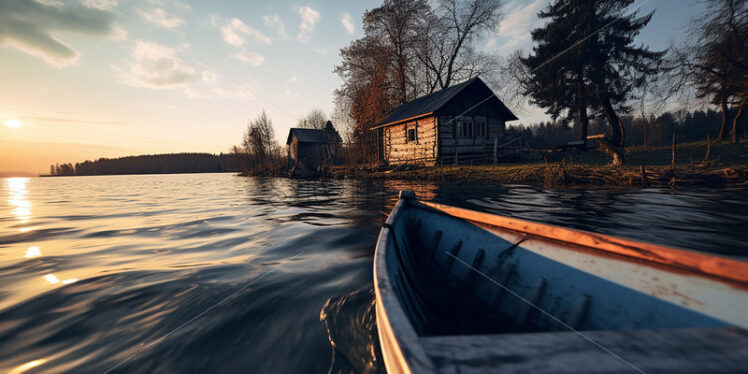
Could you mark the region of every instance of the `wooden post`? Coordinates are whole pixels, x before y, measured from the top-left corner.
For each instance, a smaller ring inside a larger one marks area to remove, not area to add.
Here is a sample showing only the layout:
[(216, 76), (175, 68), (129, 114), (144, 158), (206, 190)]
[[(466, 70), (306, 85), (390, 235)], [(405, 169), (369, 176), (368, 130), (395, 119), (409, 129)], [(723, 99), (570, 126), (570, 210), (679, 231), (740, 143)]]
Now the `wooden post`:
[(704, 161), (705, 163), (709, 160), (708, 159), (710, 152), (710, 138), (708, 134), (707, 133), (706, 142), (707, 148), (705, 157)]
[(672, 157), (671, 168), (674, 169), (675, 169), (675, 150), (676, 138), (676, 134), (677, 133), (673, 132), (672, 147), (671, 151), (672, 153)]
[(493, 158), (493, 164), (496, 165), (497, 163), (497, 152), (498, 142), (498, 138), (496, 135), (494, 139)]
[(640, 168), (642, 184), (642, 188), (646, 188), (648, 184), (647, 176), (646, 173), (645, 169), (643, 165), (641, 165)]
[(382, 165), (380, 165), (380, 159), (383, 157), (380, 157), (380, 139), (383, 143), (383, 131), (382, 129), (378, 129), (375, 131), (376, 135), (376, 152), (377, 152), (376, 156), (376, 160), (377, 160), (376, 164), (378, 168)]
[(454, 165), (458, 165), (458, 153), (459, 145), (457, 141), (455, 143), (455, 154)]

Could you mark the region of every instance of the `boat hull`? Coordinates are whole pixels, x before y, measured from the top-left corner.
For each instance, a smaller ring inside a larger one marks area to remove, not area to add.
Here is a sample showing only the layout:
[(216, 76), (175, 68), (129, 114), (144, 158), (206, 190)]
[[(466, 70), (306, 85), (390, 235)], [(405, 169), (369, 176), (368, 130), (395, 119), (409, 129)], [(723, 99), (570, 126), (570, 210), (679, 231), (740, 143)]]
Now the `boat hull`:
[[(663, 355), (671, 360), (665, 367), (635, 353), (648, 346), (635, 341), (615, 347), (636, 358), (640, 366), (665, 371), (682, 371), (685, 367), (708, 369), (693, 363), (701, 353), (719, 350), (709, 339), (693, 340), (693, 336), (720, 336), (723, 342), (745, 342), (746, 348), (728, 353), (733, 363), (748, 364), (748, 334), (742, 329), (748, 326), (748, 300), (743, 273), (733, 273), (748, 268), (741, 262), (601, 235), (490, 215), (436, 204), (418, 202), (406, 193), (398, 202), (380, 232), (375, 253), (374, 272), (378, 334), (386, 368), (389, 373), (415, 373), (439, 371), (470, 356), (471, 365), (457, 364), (452, 369), (463, 372), (481, 358), (454, 351), (456, 346), (471, 350), (470, 337), (511, 345), (514, 341), (528, 357), (541, 355), (544, 348), (530, 338), (540, 333), (571, 342), (596, 330), (606, 332), (598, 338), (612, 342), (630, 340), (621, 338), (640, 330), (642, 339), (649, 332), (663, 335)], [(484, 372), (496, 368), (538, 371), (538, 367), (496, 361), (500, 351), (477, 365)], [(594, 357), (601, 349), (588, 341), (580, 345), (576, 353)], [(593, 370), (583, 365), (573, 368), (580, 372), (607, 371), (617, 366), (608, 364)], [(736, 366), (716, 367), (715, 372), (728, 372)], [(568, 357), (559, 355), (558, 362), (562, 365)], [(688, 339), (695, 343), (689, 344), (678, 339)], [(686, 358), (679, 351), (690, 353)]]

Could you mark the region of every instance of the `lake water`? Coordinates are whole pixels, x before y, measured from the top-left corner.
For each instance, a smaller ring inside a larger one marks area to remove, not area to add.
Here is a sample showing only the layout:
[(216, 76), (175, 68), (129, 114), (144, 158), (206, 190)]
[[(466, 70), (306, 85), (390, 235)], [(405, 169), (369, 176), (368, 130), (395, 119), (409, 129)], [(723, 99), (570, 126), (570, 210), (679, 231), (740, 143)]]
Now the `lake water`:
[(194, 174), (0, 179), (0, 372), (211, 372), (336, 373), (381, 371), (372, 306), (372, 258), (377, 234), (400, 189), (414, 189), (420, 198), (550, 223), (741, 258), (748, 256), (748, 190), (613, 190), (591, 189), (544, 190), (536, 187), (445, 184), (441, 186), (391, 181), (374, 182), (331, 180), (309, 181), (237, 177), (230, 174)]

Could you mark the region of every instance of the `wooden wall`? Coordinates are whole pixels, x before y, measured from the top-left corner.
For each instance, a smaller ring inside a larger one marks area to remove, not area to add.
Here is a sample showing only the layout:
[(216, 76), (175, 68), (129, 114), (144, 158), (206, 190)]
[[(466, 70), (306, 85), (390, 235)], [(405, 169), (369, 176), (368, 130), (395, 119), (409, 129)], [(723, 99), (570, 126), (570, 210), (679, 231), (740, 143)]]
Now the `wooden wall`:
[[(488, 163), (493, 161), (495, 144), (499, 146), (498, 153), (502, 152), (501, 145), (506, 144), (505, 131), (505, 119), (514, 117), (487, 86), (479, 82), (465, 88), (438, 109), (433, 116), (383, 128), (383, 154), (385, 162), (392, 165), (403, 164), (413, 164), (431, 166), (438, 164), (454, 164), (455, 158), (459, 164)], [(451, 120), (457, 116), (473, 125), (473, 136), (463, 137), (455, 134), (456, 122)], [(417, 142), (408, 142), (406, 128), (417, 127)], [(487, 124), (487, 134), (479, 134), (476, 124), (479, 120)]]
[[(503, 120), (498, 119), (483, 115), (476, 115), (474, 116), (462, 116), (459, 120), (473, 123), (473, 137), (466, 137), (455, 136), (456, 124), (457, 120), (453, 120), (453, 116), (440, 116), (438, 120), (439, 126), (439, 136), (438, 141), (439, 147), (439, 158), (437, 162), (443, 164), (453, 164), (455, 160), (456, 155), (458, 159), (458, 163), (473, 163), (490, 162), (493, 158), (494, 144), (500, 145), (505, 142), (505, 124)], [(478, 129), (475, 124), (483, 120), (487, 125), (487, 132), (486, 136), (481, 136), (477, 133)]]
[(325, 147), (325, 143), (312, 143), (298, 142), (297, 138), (293, 135), (289, 150), (289, 156), (293, 162), (297, 163), (309, 168), (314, 169), (318, 168), (326, 159)]
[[(473, 123), (473, 137), (455, 137), (456, 121), (452, 121), (452, 116), (429, 117), (383, 128), (383, 148), (384, 160), (391, 165), (408, 164), (430, 166), (438, 164), (453, 164), (455, 159), (455, 151), (457, 147), (458, 162), (463, 164), (491, 162), (493, 158), (494, 144), (502, 145), (505, 141), (505, 124), (503, 120), (478, 115), (474, 116), (462, 116), (461, 120)], [(478, 129), (475, 123), (483, 120), (487, 125), (487, 136), (481, 136), (477, 133)], [(406, 129), (416, 128), (417, 137), (415, 142), (407, 140), (407, 134)]]
[[(408, 164), (431, 166), (435, 165), (438, 157), (437, 150), (437, 135), (435, 117), (428, 117), (383, 128), (383, 146), (384, 159), (389, 165)], [(406, 129), (412, 129), (416, 128), (416, 141), (407, 141), (407, 133)]]

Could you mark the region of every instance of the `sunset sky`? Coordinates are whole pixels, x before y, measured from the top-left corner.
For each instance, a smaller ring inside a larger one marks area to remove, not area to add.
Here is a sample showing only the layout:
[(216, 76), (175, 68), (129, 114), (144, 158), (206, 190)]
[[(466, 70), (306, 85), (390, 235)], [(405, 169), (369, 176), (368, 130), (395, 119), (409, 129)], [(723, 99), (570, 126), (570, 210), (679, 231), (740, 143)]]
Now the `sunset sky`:
[[(239, 141), (247, 120), (265, 109), (273, 119), (278, 139), (282, 142), (297, 118), (315, 107), (331, 113), (334, 90), (341, 82), (332, 70), (339, 61), (338, 50), (362, 35), (361, 16), (365, 10), (378, 6), (381, 1), (299, 2), (272, 1), (96, 0), (64, 1), (55, 0), (0, 0), (0, 171), (47, 172), (50, 164), (138, 154), (174, 152), (224, 152)], [(520, 48), (530, 51), (529, 30), (539, 25), (536, 14), (549, 0), (507, 1), (504, 19), (484, 41), (484, 49), (504, 54)], [(683, 26), (703, 8), (687, 0), (650, 0), (641, 7), (642, 13), (657, 9), (653, 20), (639, 39), (657, 50), (683, 35)], [(523, 124), (545, 119), (541, 111), (533, 110), (520, 117)]]

